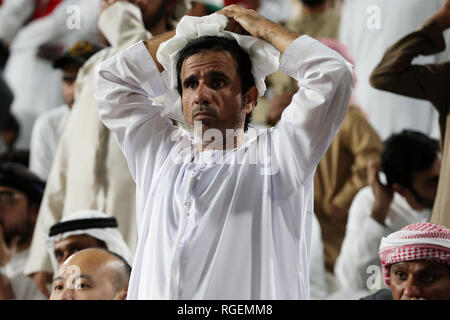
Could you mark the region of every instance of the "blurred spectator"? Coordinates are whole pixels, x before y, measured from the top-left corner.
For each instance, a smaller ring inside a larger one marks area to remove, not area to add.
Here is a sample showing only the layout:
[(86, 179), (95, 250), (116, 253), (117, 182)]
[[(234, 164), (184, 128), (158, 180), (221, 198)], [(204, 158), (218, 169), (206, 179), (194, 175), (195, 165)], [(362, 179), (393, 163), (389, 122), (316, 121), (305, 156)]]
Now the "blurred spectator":
[[(403, 129), (413, 128), (435, 138), (439, 135), (437, 123), (437, 113), (429, 102), (408, 98), (377, 90), (370, 86), (369, 79), (371, 73), (376, 65), (381, 59), (387, 47), (402, 37), (416, 29), (418, 25), (435, 13), (443, 4), (445, 0), (430, 0), (426, 1), (420, 0), (345, 0), (341, 12), (340, 40), (348, 47), (355, 59), (355, 71), (359, 78), (355, 91), (356, 97), (367, 116), (369, 121), (383, 140), (395, 132), (399, 132)], [(435, 63), (448, 58), (450, 50), (446, 50), (439, 56), (417, 58), (414, 63)]]
[(20, 28), (24, 26), (27, 21), (32, 17), (35, 6), (36, 0), (4, 0), (0, 8), (0, 43), (6, 48), (8, 47), (16, 34)]
[(74, 100), (74, 87), (78, 72), (81, 67), (90, 57), (102, 48), (87, 41), (80, 41), (75, 43), (72, 47), (53, 63), (53, 67), (62, 70), (62, 93), (65, 104), (44, 113), (36, 120), (32, 133), (30, 153), (30, 169), (42, 179), (47, 180), (54, 158), (59, 140), (63, 134)]
[[(363, 189), (356, 196), (351, 206), (347, 226), (345, 238), (335, 268), (335, 274), (341, 289), (350, 292), (354, 290), (369, 290), (379, 286), (375, 278), (372, 284), (369, 278), (373, 272), (369, 266), (380, 266), (377, 253), (381, 238), (406, 226), (413, 223), (429, 221), (431, 210), (436, 194), (441, 164), (441, 159), (438, 142), (419, 132), (406, 130), (398, 134), (393, 135), (385, 142), (381, 157), (381, 162), (373, 161), (369, 166), (369, 178), (370, 186)], [(381, 179), (381, 172), (385, 174), (386, 182)]]
[(94, 248), (82, 250), (72, 255), (59, 269), (53, 282), (53, 286), (51, 300), (126, 300), (131, 269), (130, 265), (120, 256), (104, 249)]
[[(65, 131), (60, 141), (49, 177), (31, 249), (31, 254), (25, 266), (25, 273), (34, 276), (40, 287), (45, 286), (45, 272), (53, 272), (43, 239), (48, 233), (53, 223), (77, 211), (90, 209), (108, 213), (117, 219), (120, 230), (130, 249), (134, 251), (137, 242), (135, 196), (135, 185), (124, 157), (116, 141), (100, 121), (94, 96), (94, 80), (97, 64), (137, 42), (157, 35), (161, 25), (167, 26), (166, 18), (171, 14), (156, 15), (152, 14), (156, 8), (154, 0), (140, 1), (140, 8), (126, 1), (109, 2), (99, 16), (99, 27), (111, 46), (97, 53), (80, 69), (75, 86), (75, 102)], [(145, 30), (144, 19), (158, 19), (158, 22), (147, 21), (145, 25), (154, 24), (158, 29)], [(167, 2), (158, 0), (167, 4), (166, 11), (175, 10), (172, 1)], [(184, 0), (177, 0), (175, 7), (185, 5)]]
[(38, 212), (44, 189), (44, 182), (21, 165), (6, 163), (4, 164), (0, 163), (0, 299), (43, 299), (44, 297), (31, 279), (30, 279), (23, 274), (23, 267), (29, 253), (29, 249)]
[(52, 61), (61, 54), (64, 49), (81, 39), (97, 41), (96, 32), (97, 28), (96, 23), (99, 8), (100, 0), (64, 0), (50, 14), (29, 23), (18, 31), (10, 45), (10, 54), (5, 67), (4, 76), (15, 96), (12, 106), (11, 111), (17, 118), (21, 128), (21, 132), (16, 147), (29, 150), (31, 137), (31, 131), (35, 120), (43, 112), (63, 104), (61, 93), (61, 75), (60, 71), (52, 68)]
[[(371, 76), (371, 84), (376, 88), (411, 97), (428, 100), (432, 103), (439, 113), (439, 123), (441, 131), (441, 141), (443, 153), (443, 163), (439, 185), (431, 221), (449, 227), (450, 223), (450, 105), (450, 92), (447, 87), (450, 80), (450, 60), (439, 64), (419, 65), (412, 62), (418, 55), (426, 55), (437, 54), (445, 49), (445, 40), (442, 33), (450, 27), (450, 1), (447, 0), (445, 4), (423, 27), (400, 40), (388, 49), (379, 65), (375, 69)], [(413, 114), (415, 110), (408, 110), (408, 114)]]
[(330, 9), (326, 0), (299, 0), (302, 4), (301, 9), (301, 13), (295, 18), (287, 21), (286, 26), (290, 29), (301, 34), (305, 34), (315, 38), (337, 38), (339, 32), (340, 16), (335, 10)]
[(55, 271), (68, 257), (77, 251), (87, 248), (95, 247), (104, 248), (121, 256), (131, 265), (132, 263), (132, 255), (118, 228), (118, 224), (116, 219), (104, 213), (92, 210), (84, 210), (72, 214), (58, 222), (51, 227), (46, 242), (46, 246), (49, 252), (52, 262)]
[[(88, 248), (104, 248), (119, 255), (125, 259), (128, 264), (132, 265), (132, 255), (118, 228), (117, 219), (100, 212), (91, 210), (83, 210), (70, 215), (52, 226), (46, 241), (46, 246), (52, 262), (54, 273), (67, 258), (76, 252)], [(49, 289), (43, 284), (51, 282), (53, 273), (50, 272), (46, 273), (41, 273), (42, 282), (38, 282), (41, 291), (50, 296)]]
[(8, 151), (12, 151), (19, 135), (20, 131), (20, 127), (16, 119), (12, 114), (8, 114), (6, 118), (6, 120), (5, 124), (0, 132), (0, 137), (3, 143), (6, 147)]
[(417, 223), (406, 227), (382, 239), (379, 251), (379, 255), (382, 263), (385, 283), (391, 289), (383, 289), (362, 300), (450, 300), (450, 230), (442, 226), (430, 223)]

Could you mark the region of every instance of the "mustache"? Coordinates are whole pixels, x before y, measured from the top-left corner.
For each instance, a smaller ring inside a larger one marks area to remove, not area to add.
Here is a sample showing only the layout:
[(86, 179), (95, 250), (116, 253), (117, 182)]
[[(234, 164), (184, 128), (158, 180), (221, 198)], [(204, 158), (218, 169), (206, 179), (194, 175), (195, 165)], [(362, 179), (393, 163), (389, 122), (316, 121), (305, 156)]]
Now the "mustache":
[(214, 116), (217, 116), (217, 111), (208, 104), (204, 103), (202, 103), (193, 109), (192, 114), (193, 117), (200, 113), (204, 113), (205, 112)]

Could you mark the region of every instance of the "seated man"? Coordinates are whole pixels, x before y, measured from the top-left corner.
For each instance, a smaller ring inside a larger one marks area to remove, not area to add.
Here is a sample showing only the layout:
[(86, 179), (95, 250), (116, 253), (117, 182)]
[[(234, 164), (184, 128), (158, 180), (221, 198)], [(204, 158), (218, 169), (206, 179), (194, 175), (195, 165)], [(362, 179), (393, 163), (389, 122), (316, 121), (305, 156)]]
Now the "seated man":
[[(377, 270), (371, 268), (379, 265), (377, 253), (381, 238), (410, 224), (428, 221), (431, 215), (431, 210), (436, 195), (441, 163), (441, 157), (438, 142), (419, 132), (405, 130), (400, 133), (393, 135), (385, 142), (381, 157), (381, 163), (373, 162), (369, 165), (368, 174), (370, 186), (363, 189), (357, 194), (351, 206), (344, 240), (341, 251), (336, 263), (335, 273), (341, 289), (348, 291), (357, 291), (375, 289), (378, 285), (375, 278), (370, 274)], [(383, 184), (379, 176), (382, 171), (386, 175), (387, 185)], [(381, 272), (378, 279), (381, 283)]]
[[(45, 243), (53, 266), (54, 273), (67, 258), (76, 252), (88, 248), (103, 248), (119, 255), (125, 259), (128, 264), (132, 265), (132, 254), (129, 249), (118, 228), (118, 224), (116, 218), (109, 216), (104, 213), (92, 210), (83, 210), (70, 215), (52, 226)], [(47, 272), (41, 276), (46, 280), (36, 284), (47, 297), (51, 295), (45, 283), (51, 283), (53, 273)]]
[(21, 165), (9, 163), (2, 163), (0, 166), (0, 300), (7, 299), (42, 299), (46, 298), (40, 292), (32, 280), (25, 276), (23, 272), (23, 267), (29, 253), (29, 249), (37, 216), (45, 185), (44, 182)]
[(127, 296), (128, 287), (131, 271), (130, 265), (120, 256), (104, 249), (96, 248), (89, 248), (77, 252), (68, 258), (59, 268), (53, 281), (52, 292), (50, 300), (125, 300)]
[(70, 215), (51, 227), (46, 243), (52, 262), (55, 271), (72, 254), (83, 249), (90, 248), (104, 248), (119, 255), (125, 259), (129, 265), (132, 263), (132, 255), (118, 228), (118, 224), (116, 218), (94, 210), (83, 210)]
[[(98, 69), (96, 97), (101, 119), (114, 135), (124, 153), (136, 184), (139, 237), (129, 294), (129, 299), (309, 299), (309, 263), (313, 200), (313, 180), (316, 166), (331, 143), (346, 115), (351, 94), (353, 80), (351, 66), (342, 56), (309, 36), (301, 36), (266, 19), (254, 11), (232, 4), (213, 15), (201, 18), (186, 16), (178, 24), (176, 36), (173, 32), (138, 43), (103, 62)], [(281, 69), (299, 80), (300, 88), (275, 128), (245, 134), (257, 97), (265, 92), (264, 78), (278, 68), (279, 52), (283, 53)], [(184, 129), (173, 125), (170, 116), (183, 122)], [(242, 36), (244, 31), (252, 36)]]
[(450, 300), (450, 229), (443, 226), (430, 223), (417, 223), (406, 227), (382, 239), (379, 251), (379, 255), (382, 264), (385, 283), (391, 289), (383, 289), (372, 295), (361, 299), (364, 300)]

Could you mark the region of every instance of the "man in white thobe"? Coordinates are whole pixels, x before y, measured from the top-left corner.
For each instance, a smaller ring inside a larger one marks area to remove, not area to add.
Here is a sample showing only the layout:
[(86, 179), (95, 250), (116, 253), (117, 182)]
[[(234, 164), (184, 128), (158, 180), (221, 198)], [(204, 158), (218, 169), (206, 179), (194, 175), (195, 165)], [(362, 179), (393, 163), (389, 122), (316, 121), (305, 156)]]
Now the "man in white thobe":
[[(237, 61), (228, 50), (235, 42), (231, 41), (219, 49), (210, 49), (221, 42), (221, 37), (197, 38), (182, 50), (187, 56), (181, 62), (178, 79), (183, 114), (188, 130), (175, 126), (165, 114), (174, 105), (167, 105), (168, 95), (173, 94), (173, 81), (167, 86), (160, 72), (171, 67), (161, 52), (176, 46), (178, 34), (189, 29), (182, 20), (203, 18), (184, 17), (179, 23), (176, 36), (171, 33), (136, 44), (104, 62), (99, 68), (96, 95), (101, 119), (114, 135), (124, 153), (137, 188), (137, 220), (139, 237), (127, 299), (309, 299), (309, 264), (311, 229), (313, 210), (313, 179), (316, 166), (330, 144), (345, 117), (352, 89), (351, 65), (337, 53), (309, 37), (296, 34), (266, 19), (257, 13), (237, 6), (229, 6), (220, 11), (213, 20), (225, 16), (229, 18), (228, 30), (246, 30), (251, 36), (238, 43), (242, 47), (252, 41), (265, 40), (282, 53), (281, 70), (296, 78), (300, 88), (277, 126), (252, 137), (248, 134), (244, 137), (245, 119), (250, 114), (261, 91), (256, 77), (258, 65), (251, 70), (256, 83), (246, 90), (240, 82), (247, 73), (238, 71), (246, 66)], [(229, 134), (229, 128), (239, 139), (226, 146), (206, 137), (211, 131)], [(209, 36), (221, 29), (208, 23)], [(199, 123), (201, 139), (191, 129)], [(165, 93), (165, 105), (156, 102)], [(201, 30), (194, 22), (190, 29)], [(255, 154), (259, 161), (252, 161)]]

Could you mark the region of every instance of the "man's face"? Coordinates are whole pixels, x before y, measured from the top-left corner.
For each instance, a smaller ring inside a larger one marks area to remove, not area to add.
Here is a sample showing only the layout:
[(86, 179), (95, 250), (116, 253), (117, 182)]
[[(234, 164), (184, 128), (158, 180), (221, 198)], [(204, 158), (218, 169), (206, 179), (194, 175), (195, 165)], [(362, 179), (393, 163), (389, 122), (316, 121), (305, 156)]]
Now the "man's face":
[(391, 285), (390, 286), (394, 300), (423, 300), (427, 299), (436, 300), (450, 300), (450, 275), (449, 266), (438, 263), (422, 261), (412, 261), (408, 262), (403, 262), (392, 265), (390, 273), (391, 281)]
[(202, 52), (191, 56), (185, 59), (181, 69), (182, 99), (183, 111), (186, 122), (192, 130), (195, 121), (202, 123), (202, 131), (204, 132), (208, 129), (213, 128), (217, 129), (224, 134), (226, 129), (243, 129), (246, 112), (250, 114), (252, 106), (244, 107), (243, 109), (241, 86), (241, 80), (237, 70), (237, 63), (233, 57), (227, 52), (222, 51), (218, 52)]
[(425, 170), (417, 172), (413, 175), (413, 182), (412, 186), (415, 194), (413, 199), (407, 199), (410, 204), (414, 208), (420, 208), (420, 206), (426, 208), (432, 208), (434, 203), (437, 192), (439, 176), (441, 165), (441, 157), (440, 154), (430, 169)]
[(62, 90), (63, 98), (68, 107), (72, 108), (74, 101), (74, 87), (78, 72), (80, 68), (79, 64), (70, 62), (72, 63), (66, 63), (62, 69)]
[(174, 0), (129, 0), (140, 8), (146, 29), (149, 30), (154, 26), (158, 24), (161, 20), (165, 18), (167, 13), (174, 8)]
[(0, 186), (0, 225), (3, 227), (5, 242), (9, 245), (14, 238), (20, 237), (19, 244), (23, 244), (30, 240), (33, 232), (35, 221), (30, 211), (32, 210), (25, 194), (16, 189), (5, 186)]
[(72, 256), (63, 263), (57, 272), (53, 282), (50, 300), (112, 300), (121, 298), (114, 286), (115, 280), (114, 268), (116, 268), (116, 261), (112, 260), (109, 255), (96, 252), (88, 255), (85, 250)]
[(56, 258), (58, 264), (58, 268), (74, 253), (87, 248), (106, 248), (103, 242), (101, 242), (97, 239), (91, 236), (86, 234), (76, 235), (70, 236), (64, 239), (54, 243), (54, 254)]

